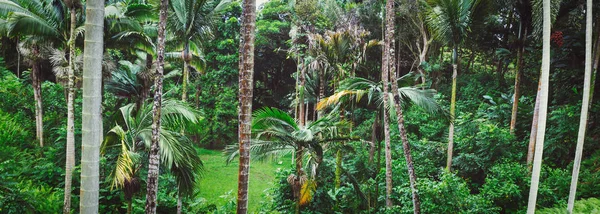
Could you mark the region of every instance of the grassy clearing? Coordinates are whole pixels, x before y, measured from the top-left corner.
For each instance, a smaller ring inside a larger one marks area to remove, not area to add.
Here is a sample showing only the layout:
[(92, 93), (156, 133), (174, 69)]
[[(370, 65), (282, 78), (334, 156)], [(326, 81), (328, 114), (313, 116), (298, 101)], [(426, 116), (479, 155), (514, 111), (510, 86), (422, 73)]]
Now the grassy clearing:
[[(228, 165), (226, 164), (226, 160), (221, 151), (199, 149), (200, 155), (205, 167), (205, 171), (203, 177), (200, 182), (200, 196), (206, 199), (209, 205), (214, 203), (218, 207), (225, 204), (228, 200), (220, 196), (227, 195), (230, 191), (230, 197), (236, 198), (237, 192), (237, 182), (238, 162), (237, 160)], [(285, 167), (277, 163), (277, 161), (252, 161), (250, 165), (249, 197), (248, 200), (249, 211), (253, 213), (258, 211), (260, 205), (264, 198), (264, 191), (272, 186), (277, 168)]]

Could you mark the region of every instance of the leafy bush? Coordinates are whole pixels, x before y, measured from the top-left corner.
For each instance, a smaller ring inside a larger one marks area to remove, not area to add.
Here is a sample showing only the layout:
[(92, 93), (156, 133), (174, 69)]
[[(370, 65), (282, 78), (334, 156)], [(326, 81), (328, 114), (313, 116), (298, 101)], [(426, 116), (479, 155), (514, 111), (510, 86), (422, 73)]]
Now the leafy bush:
[[(574, 206), (573, 213), (579, 214), (600, 213), (600, 199), (594, 198), (589, 198), (587, 199), (579, 200), (575, 202)], [(562, 205), (552, 208), (548, 208), (539, 210), (535, 213), (542, 214), (566, 214), (568, 213), (566, 207), (564, 204), (560, 204)]]

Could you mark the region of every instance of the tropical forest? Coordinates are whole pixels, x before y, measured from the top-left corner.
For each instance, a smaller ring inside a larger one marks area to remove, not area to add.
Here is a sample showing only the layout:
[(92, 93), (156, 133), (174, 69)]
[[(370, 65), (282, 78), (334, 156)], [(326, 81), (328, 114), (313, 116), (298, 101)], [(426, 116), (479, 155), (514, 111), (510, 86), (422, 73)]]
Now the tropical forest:
[(107, 213), (322, 214), (512, 214), (600, 214), (600, 97), (600, 81), (596, 81), (600, 59), (600, 1), (594, 0), (0, 0), (0, 214)]

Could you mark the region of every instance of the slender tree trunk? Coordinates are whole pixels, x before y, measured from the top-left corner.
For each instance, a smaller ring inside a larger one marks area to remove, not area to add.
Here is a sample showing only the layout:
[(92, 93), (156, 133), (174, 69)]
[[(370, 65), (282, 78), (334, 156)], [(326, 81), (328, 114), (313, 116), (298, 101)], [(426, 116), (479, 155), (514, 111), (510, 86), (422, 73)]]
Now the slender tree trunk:
[[(418, 69), (417, 69), (421, 76), (421, 84), (423, 84), (423, 88), (425, 87), (426, 79), (426, 75), (424, 71), (421, 66), (422, 63), (427, 61), (426, 60), (429, 48), (431, 43), (430, 43), (426, 29), (422, 20), (421, 20), (419, 25), (419, 29), (421, 33), (423, 42), (423, 46), (420, 53), (419, 58), (420, 63), (419, 61)], [(415, 4), (416, 8), (418, 8), (417, 4), (416, 6)]]
[(168, 0), (161, 0), (160, 3), (159, 22), (158, 29), (157, 56), (157, 63), (155, 75), (155, 89), (153, 107), (152, 137), (149, 155), (149, 162), (147, 184), (147, 192), (145, 210), (147, 214), (156, 214), (158, 184), (160, 160), (159, 145), (161, 126), (162, 93), (163, 87), (164, 58), (165, 50), (165, 33), (168, 4)]
[(597, 36), (594, 53), (594, 60), (592, 69), (593, 71), (591, 83), (590, 94), (590, 105), (592, 105), (594, 96), (596, 78), (598, 67), (598, 66), (600, 59), (600, 24), (597, 24)]
[[(389, 118), (389, 111), (388, 113), (389, 105), (389, 72), (390, 68), (389, 65), (389, 61), (393, 61), (394, 59), (393, 55), (390, 52), (390, 37), (393, 35), (387, 35), (387, 33), (384, 37), (384, 46), (382, 62), (382, 66), (383, 98), (384, 107), (383, 111), (384, 117), (384, 129), (385, 149), (385, 153), (386, 171), (385, 175), (386, 187), (386, 207), (390, 207), (393, 206), (391, 195), (393, 186), (392, 185), (392, 168), (391, 145), (390, 139)], [(388, 17), (394, 13), (394, 1), (390, 0), (387, 0), (386, 7), (386, 24), (388, 21), (392, 25), (394, 25), (393, 18)], [(387, 13), (391, 13), (389, 16)]]
[[(409, 177), (411, 191), (412, 193), (413, 210), (415, 214), (420, 214), (420, 201), (416, 186), (416, 175), (414, 171), (414, 164), (412, 158), (411, 151), (404, 125), (404, 121), (398, 88), (397, 80), (398, 76), (395, 69), (396, 65), (395, 60), (389, 60), (388, 63), (392, 79), (391, 86), (393, 97), (393, 102), (396, 112), (398, 129), (399, 131), (403, 147), (404, 156), (406, 160)], [(393, 1), (389, 0), (386, 13), (386, 26), (387, 24), (386, 33), (386, 46), (389, 46), (388, 51), (391, 57), (394, 53), (395, 33), (395, 17)]]
[(369, 152), (369, 162), (368, 160), (369, 165), (373, 164), (375, 151), (376, 149), (376, 143), (378, 142), (377, 135), (377, 130), (378, 118), (378, 114), (375, 115), (375, 120), (372, 126), (372, 131), (370, 147)]
[[(319, 71), (319, 98), (317, 103), (322, 100), (325, 96), (325, 84), (326, 80), (325, 79), (325, 75), (324, 71)], [(317, 119), (321, 118), (321, 112), (319, 111), (317, 111)]]
[[(32, 78), (32, 85), (34, 93), (35, 107), (36, 117), (35, 115), (36, 121), (36, 137), (39, 142), (40, 147), (44, 147), (43, 134), (43, 110), (41, 90), (41, 83), (42, 85), (41, 76), (41, 70), (39, 62), (35, 61), (32, 65), (32, 70), (31, 74)], [(34, 47), (34, 52), (38, 52), (36, 47)]]
[(574, 204), (575, 200), (580, 166), (585, 138), (585, 134), (587, 125), (590, 96), (590, 90), (592, 71), (592, 21), (592, 0), (587, 0), (586, 19), (586, 43), (585, 64), (585, 68), (583, 92), (583, 97), (578, 136), (577, 141), (576, 151), (571, 182), (567, 209), (569, 213), (573, 213)]
[(299, 78), (300, 87), (299, 88), (299, 100), (298, 98), (299, 105), (298, 103), (299, 108), (298, 112), (299, 114), (298, 116), (299, 120), (299, 124), (302, 126), (304, 126), (306, 121), (305, 114), (306, 114), (305, 109), (304, 99), (306, 90), (305, 89), (305, 66), (301, 66), (303, 67), (299, 70), (301, 71)]
[(182, 202), (181, 195), (182, 194), (178, 193), (177, 198), (177, 212), (175, 213), (180, 214), (182, 213)]
[(132, 200), (134, 199), (129, 199), (127, 202), (127, 214), (131, 214), (132, 212)]
[(84, 48), (83, 83), (82, 130), (81, 178), (80, 209), (80, 213), (98, 213), (99, 187), (99, 159), (100, 153), (99, 148), (103, 139), (102, 120), (102, 110), (101, 106), (102, 98), (101, 90), (102, 84), (102, 64), (104, 45), (103, 39), (104, 27), (104, 0), (86, 0), (86, 7), (85, 39)]
[(450, 124), (449, 131), (448, 144), (447, 157), (447, 161), (446, 170), (451, 171), (452, 160), (453, 156), (454, 124), (454, 122), (456, 105), (457, 81), (458, 66), (457, 63), (458, 54), (457, 51), (457, 47), (453, 47), (452, 59), (453, 63), (452, 65), (453, 69), (452, 80), (452, 90), (450, 111), (450, 115), (453, 121)]
[(183, 55), (183, 59), (184, 63), (183, 68), (183, 72), (182, 91), (182, 100), (183, 102), (187, 102), (187, 94), (188, 88), (187, 90), (189, 78), (189, 61), (191, 58), (189, 51), (189, 43), (186, 41), (185, 47)]
[(302, 178), (304, 174), (302, 167), (303, 163), (302, 164), (303, 154), (303, 148), (304, 147), (300, 146), (296, 149), (295, 154), (295, 158), (296, 174), (293, 178), (292, 182), (290, 183), (292, 187), (293, 191), (294, 199), (296, 200), (295, 211), (296, 214), (300, 213), (300, 206), (301, 188), (303, 184), (303, 180)]
[(16, 44), (17, 60), (17, 76), (20, 80), (21, 75), (20, 74), (21, 55), (19, 47), (19, 37), (17, 37), (16, 40)]
[(527, 165), (530, 172), (533, 163), (535, 148), (537, 132), (538, 127), (538, 123), (540, 104), (541, 81), (541, 77), (540, 75), (540, 80), (538, 80), (538, 86), (536, 96), (536, 100), (534, 108), (530, 138), (528, 146), (527, 159)]
[(515, 129), (517, 118), (518, 106), (520, 95), (520, 85), (523, 66), (523, 55), (525, 51), (525, 45), (524, 43), (526, 38), (527, 32), (527, 28), (525, 25), (525, 28), (524, 33), (520, 33), (519, 37), (520, 41), (520, 45), (517, 54), (517, 67), (515, 77), (514, 95), (511, 116), (510, 129), (510, 133), (513, 134)]
[(532, 174), (527, 213), (532, 214), (535, 212), (539, 182), (539, 178), (541, 169), (546, 123), (547, 109), (549, 89), (550, 54), (550, 12), (550, 0), (543, 0), (543, 50), (541, 76), (540, 105), (537, 134), (536, 137), (535, 153), (534, 157)]
[(238, 177), (238, 187), (237, 214), (246, 214), (248, 211), (248, 182), (249, 174), (251, 131), (252, 109), (253, 86), (254, 66), (254, 47), (255, 31), (256, 13), (255, 0), (243, 0), (243, 4), (241, 32), (239, 71), (239, 131), (238, 135), (239, 141), (239, 153), (240, 155)]
[(74, 100), (75, 96), (74, 75), (74, 64), (73, 60), (75, 56), (75, 44), (76, 12), (76, 8), (70, 8), (70, 16), (71, 20), (70, 27), (70, 39), (68, 43), (70, 52), (69, 57), (68, 85), (67, 110), (67, 128), (66, 151), (65, 183), (63, 213), (67, 214), (70, 213), (71, 203), (71, 194), (72, 176), (73, 168), (75, 164), (75, 153), (74, 149), (75, 145), (74, 128)]

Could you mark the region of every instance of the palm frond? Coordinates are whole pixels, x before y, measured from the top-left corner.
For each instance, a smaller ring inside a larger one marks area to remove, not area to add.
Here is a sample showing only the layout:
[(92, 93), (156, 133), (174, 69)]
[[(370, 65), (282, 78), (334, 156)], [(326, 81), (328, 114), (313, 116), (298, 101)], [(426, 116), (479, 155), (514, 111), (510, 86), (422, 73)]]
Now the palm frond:
[(10, 35), (18, 34), (27, 35), (35, 35), (47, 37), (52, 38), (64, 39), (57, 29), (45, 20), (39, 17), (29, 13), (15, 12), (9, 14), (7, 18), (8, 27)]

